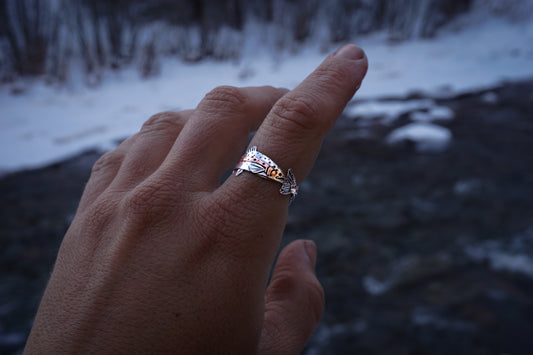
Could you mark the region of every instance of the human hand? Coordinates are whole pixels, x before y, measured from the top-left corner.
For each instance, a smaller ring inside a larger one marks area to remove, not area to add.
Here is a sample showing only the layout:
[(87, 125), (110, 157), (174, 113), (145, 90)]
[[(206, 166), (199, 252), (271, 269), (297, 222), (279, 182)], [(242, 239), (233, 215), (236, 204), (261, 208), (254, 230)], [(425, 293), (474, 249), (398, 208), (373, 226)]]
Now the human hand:
[(289, 198), (278, 193), (280, 185), (247, 173), (231, 176), (220, 185), (220, 177), (237, 162), (252, 131), (258, 130), (251, 143), (285, 169), (290, 168), (301, 182), (309, 172), (325, 136), (361, 83), (368, 66), (363, 51), (350, 44), (329, 57), (293, 91), (269, 87), (217, 88), (207, 94), (195, 110), (154, 115), (140, 131), (96, 162), (74, 219), (62, 243), (50, 281), (44, 295), (25, 349), (28, 353), (90, 352), (121, 353), (299, 353), (322, 315), (324, 299), (323, 290), (314, 273), (316, 247), (312, 242), (300, 240), (290, 244), (281, 252), (267, 289), (269, 273), (277, 252), (287, 216)]

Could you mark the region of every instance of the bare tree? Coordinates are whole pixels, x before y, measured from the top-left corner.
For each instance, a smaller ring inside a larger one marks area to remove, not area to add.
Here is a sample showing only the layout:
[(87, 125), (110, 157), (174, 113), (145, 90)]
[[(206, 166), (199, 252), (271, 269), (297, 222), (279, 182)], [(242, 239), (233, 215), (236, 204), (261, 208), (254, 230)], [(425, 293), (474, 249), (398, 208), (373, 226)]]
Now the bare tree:
[(49, 40), (53, 39), (53, 35), (56, 24), (52, 22), (57, 20), (50, 11), (50, 7), (43, 1), (39, 0), (21, 0), (17, 1), (7, 0), (0, 1), (0, 35), (7, 40), (7, 45), (6, 52), (13, 68), (19, 75), (39, 75), (44, 73)]
[[(388, 31), (391, 38), (403, 40), (408, 38), (433, 36), (439, 28), (460, 13), (467, 11), (474, 0), (299, 0), (42, 0), (0, 0), (0, 72), (5, 78), (8, 71), (15, 75), (47, 75), (64, 80), (67, 74), (70, 58), (76, 58), (82, 63), (86, 74), (98, 82), (101, 72), (107, 69), (118, 69), (141, 61), (144, 75), (153, 75), (156, 61), (159, 55), (175, 55), (183, 60), (200, 60), (206, 57), (223, 60), (236, 58), (240, 55), (244, 41), (247, 21), (259, 22), (266, 36), (274, 37), (269, 42), (279, 50), (297, 50), (302, 43), (319, 40), (329, 43), (349, 40), (358, 34), (381, 30)], [(155, 28), (165, 28), (165, 33), (156, 33)]]

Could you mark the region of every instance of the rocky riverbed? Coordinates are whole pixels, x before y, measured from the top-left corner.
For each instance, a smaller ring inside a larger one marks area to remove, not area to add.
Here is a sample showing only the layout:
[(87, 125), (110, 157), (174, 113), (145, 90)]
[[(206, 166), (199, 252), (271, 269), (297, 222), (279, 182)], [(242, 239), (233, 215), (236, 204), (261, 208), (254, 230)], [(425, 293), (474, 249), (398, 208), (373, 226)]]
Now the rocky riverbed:
[[(508, 83), (492, 89), (448, 98), (430, 98), (415, 94), (405, 98), (391, 98), (373, 102), (361, 102), (347, 109), (324, 144), (323, 150), (308, 180), (301, 185), (301, 194), (291, 207), (284, 243), (297, 238), (312, 238), (319, 247), (317, 272), (326, 292), (326, 309), (322, 322), (305, 350), (305, 354), (531, 354), (533, 344), (533, 80), (518, 83)], [(0, 353), (18, 353), (22, 349), (62, 237), (72, 217), (97, 152), (87, 152), (69, 160), (41, 169), (7, 175), (0, 179), (0, 244)], [(429, 142), (416, 135), (423, 129), (431, 129)]]

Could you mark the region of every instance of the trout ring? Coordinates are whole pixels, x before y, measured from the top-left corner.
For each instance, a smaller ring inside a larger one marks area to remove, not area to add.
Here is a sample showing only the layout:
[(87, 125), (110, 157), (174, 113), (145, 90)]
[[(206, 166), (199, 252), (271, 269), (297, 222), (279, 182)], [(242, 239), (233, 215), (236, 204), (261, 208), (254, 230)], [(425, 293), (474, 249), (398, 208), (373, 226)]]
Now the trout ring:
[(243, 171), (247, 171), (263, 178), (272, 180), (282, 184), (279, 192), (283, 195), (291, 195), (291, 203), (298, 193), (298, 187), (293, 173), (289, 168), (286, 175), (282, 170), (274, 161), (264, 154), (259, 152), (256, 146), (253, 146), (242, 156), (239, 162), (234, 168), (234, 172), (236, 176), (240, 175)]

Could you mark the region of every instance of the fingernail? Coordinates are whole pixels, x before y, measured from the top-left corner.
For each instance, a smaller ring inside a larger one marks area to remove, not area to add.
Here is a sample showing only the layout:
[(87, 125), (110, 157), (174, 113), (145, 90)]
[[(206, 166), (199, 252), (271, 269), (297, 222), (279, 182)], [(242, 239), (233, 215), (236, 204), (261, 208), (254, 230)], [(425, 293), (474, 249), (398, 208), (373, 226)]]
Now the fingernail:
[(316, 265), (317, 252), (316, 245), (313, 241), (309, 240), (305, 240), (304, 243), (305, 250), (308, 256), (310, 261), (313, 268), (314, 269)]
[(345, 59), (356, 60), (362, 59), (364, 56), (364, 51), (360, 48), (352, 44), (347, 44), (342, 47), (336, 52), (335, 52), (334, 56), (337, 57)]

